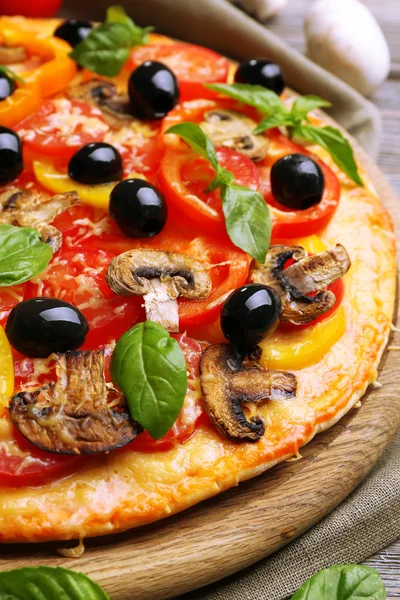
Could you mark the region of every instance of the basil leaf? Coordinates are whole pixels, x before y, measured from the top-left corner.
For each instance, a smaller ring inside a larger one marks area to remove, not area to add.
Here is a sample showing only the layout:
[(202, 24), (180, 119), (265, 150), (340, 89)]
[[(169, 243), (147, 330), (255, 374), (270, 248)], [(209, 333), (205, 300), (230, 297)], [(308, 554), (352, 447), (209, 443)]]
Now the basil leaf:
[(219, 166), (219, 170), (216, 176), (206, 189), (205, 192), (207, 193), (219, 188), (225, 185), (230, 185), (234, 181), (235, 177), (233, 173), (224, 168)]
[(126, 398), (131, 415), (137, 421), (144, 427), (155, 440), (163, 437), (175, 422), (181, 410), (187, 389), (187, 377), (185, 357), (177, 341), (159, 324), (151, 321), (138, 324), (124, 334), (118, 341), (113, 353), (110, 369), (112, 380), (121, 390)]
[(268, 206), (262, 197), (258, 192), (249, 189), (235, 184), (221, 187), (221, 196), (223, 200), (223, 209), (226, 222), (226, 226), (229, 236), (235, 245), (245, 251), (258, 261), (264, 264), (270, 241), (272, 225)]
[(386, 600), (386, 595), (385, 587), (378, 572), (372, 568), (360, 565), (337, 565), (321, 571), (305, 582), (297, 592), (292, 596), (291, 600)]
[(257, 127), (253, 131), (254, 134), (259, 134), (267, 130), (275, 127), (286, 126), (293, 126), (294, 124), (293, 120), (290, 114), (279, 112), (277, 112), (265, 117), (264, 117)]
[(4, 73), (10, 77), (12, 79), (20, 83), (25, 84), (25, 80), (23, 79), (13, 71), (7, 67), (3, 65), (0, 65), (0, 71)]
[(128, 58), (130, 50), (133, 46), (146, 43), (148, 31), (152, 28), (143, 29), (135, 25), (133, 21), (128, 17), (122, 7), (115, 6), (108, 9), (107, 14), (107, 20), (91, 31), (87, 37), (74, 48), (70, 54), (71, 58), (80, 65), (98, 74), (113, 77), (118, 74)]
[(41, 241), (40, 235), (35, 229), (19, 227), (5, 224), (0, 224), (0, 287), (10, 286), (25, 282), (42, 272), (47, 266), (53, 255), (51, 247)]
[(84, 574), (78, 573), (59, 567), (42, 567), (29, 567), (17, 569), (0, 573), (0, 600), (52, 600), (56, 599), (69, 600), (109, 600), (108, 595), (95, 583)]
[(360, 186), (364, 185), (362, 180), (358, 172), (358, 168), (356, 163), (351, 145), (339, 130), (331, 127), (317, 127), (310, 125), (298, 125), (293, 131), (293, 136), (297, 136), (307, 141), (314, 142), (327, 150), (340, 169), (351, 179)]
[(169, 134), (177, 134), (198, 154), (210, 163), (214, 170), (218, 174), (220, 167), (214, 146), (208, 137), (197, 124), (190, 122), (184, 122), (171, 127), (164, 133)]
[(300, 123), (308, 114), (308, 113), (317, 108), (327, 107), (331, 106), (331, 103), (317, 96), (311, 95), (307, 95), (297, 99), (293, 105), (291, 113), (294, 120)]
[(280, 111), (283, 113), (288, 113), (289, 111), (278, 95), (274, 92), (259, 85), (255, 85), (235, 83), (236, 84), (204, 84), (206, 88), (219, 92), (234, 99), (254, 107), (261, 111), (261, 112), (270, 113), (274, 111)]

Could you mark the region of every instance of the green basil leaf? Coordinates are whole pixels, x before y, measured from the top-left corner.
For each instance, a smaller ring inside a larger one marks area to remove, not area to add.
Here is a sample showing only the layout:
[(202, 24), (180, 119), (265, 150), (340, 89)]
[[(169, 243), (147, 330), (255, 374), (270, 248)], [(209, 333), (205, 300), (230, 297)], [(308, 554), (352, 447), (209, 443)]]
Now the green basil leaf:
[(204, 84), (206, 88), (214, 90), (241, 102), (252, 106), (265, 113), (270, 113), (275, 111), (279, 111), (283, 113), (288, 113), (289, 111), (278, 95), (274, 92), (259, 85), (255, 85), (235, 83), (236, 84)]
[(321, 571), (305, 582), (297, 592), (292, 596), (291, 600), (386, 600), (386, 594), (385, 588), (378, 572), (372, 568), (360, 565), (337, 565)]
[(254, 134), (259, 134), (267, 130), (275, 127), (286, 126), (293, 126), (294, 124), (291, 114), (284, 113), (280, 112), (277, 112), (265, 117), (264, 117), (257, 127), (253, 131)]
[(209, 138), (197, 124), (190, 122), (184, 122), (171, 127), (164, 133), (169, 134), (177, 134), (198, 154), (210, 163), (217, 175), (220, 169), (220, 168), (217, 156), (213, 145)]
[(10, 286), (25, 282), (42, 272), (47, 266), (53, 255), (51, 247), (41, 241), (40, 235), (36, 230), (29, 228), (25, 228), (4, 224), (0, 224), (0, 287)]
[(223, 186), (224, 185), (229, 185), (234, 181), (235, 177), (233, 173), (222, 167), (219, 167), (218, 173), (214, 179), (205, 190), (206, 193), (210, 192)]
[(84, 574), (78, 573), (59, 567), (42, 567), (29, 567), (17, 569), (0, 573), (0, 600), (105, 600), (109, 600), (108, 595), (95, 583)]
[(293, 105), (291, 113), (294, 120), (300, 123), (308, 114), (308, 113), (317, 108), (327, 107), (331, 106), (331, 103), (317, 96), (311, 95), (307, 95), (297, 99)]
[(112, 356), (110, 371), (113, 382), (120, 388), (126, 398), (131, 415), (137, 421), (144, 427), (154, 439), (158, 439), (165, 435), (175, 422), (181, 410), (187, 389), (187, 375), (185, 357), (177, 341), (159, 324), (151, 321), (138, 324), (128, 331), (118, 340)]
[(12, 79), (13, 79), (18, 82), (24, 84), (25, 82), (25, 80), (20, 77), (20, 76), (10, 69), (4, 65), (0, 65), (0, 71), (4, 73), (10, 77)]
[(80, 65), (98, 74), (113, 77), (118, 74), (128, 58), (130, 50), (133, 46), (146, 43), (149, 28), (143, 29), (135, 25), (133, 21), (128, 17), (122, 7), (115, 6), (108, 9), (107, 16), (107, 20), (91, 31), (87, 37), (74, 48), (69, 56)]
[(223, 202), (223, 209), (225, 217), (227, 231), (233, 243), (261, 263), (265, 262), (266, 257), (270, 242), (272, 225), (268, 206), (261, 195), (257, 192), (235, 184), (221, 187), (221, 195)]
[(326, 149), (329, 153), (334, 161), (344, 173), (358, 185), (363, 187), (364, 184), (358, 172), (358, 168), (356, 163), (351, 145), (339, 130), (331, 127), (317, 127), (310, 125), (297, 125), (293, 131), (293, 136), (299, 137), (307, 141), (315, 143)]

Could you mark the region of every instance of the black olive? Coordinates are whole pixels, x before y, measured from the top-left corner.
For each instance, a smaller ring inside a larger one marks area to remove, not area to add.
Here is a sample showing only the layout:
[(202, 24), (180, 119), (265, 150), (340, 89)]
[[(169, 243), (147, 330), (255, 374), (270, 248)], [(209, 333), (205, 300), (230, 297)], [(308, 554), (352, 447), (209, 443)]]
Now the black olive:
[(100, 142), (91, 143), (80, 148), (72, 157), (69, 162), (68, 169), (68, 173), (71, 178), (79, 183), (92, 185), (106, 183), (121, 180), (123, 173), (123, 165), (122, 158), (118, 150), (109, 144)]
[(65, 21), (54, 31), (54, 36), (64, 40), (70, 44), (73, 48), (77, 45), (87, 37), (93, 28), (93, 26), (90, 21), (85, 20), (81, 19), (70, 19)]
[(23, 169), (22, 148), (21, 140), (17, 134), (10, 129), (0, 126), (0, 184), (7, 184), (15, 180), (21, 173)]
[(129, 95), (133, 113), (140, 118), (149, 119), (160, 119), (166, 116), (170, 110), (174, 108), (178, 101), (179, 97), (179, 87), (174, 73), (165, 65), (159, 62), (151, 61), (146, 61), (140, 65), (131, 73), (128, 86)]
[(16, 84), (14, 79), (4, 72), (0, 71), (0, 102), (12, 95), (16, 88)]
[(304, 210), (309, 208), (320, 202), (323, 196), (325, 180), (323, 172), (317, 163), (310, 158), (302, 154), (290, 154), (278, 160), (272, 167), (270, 176), (272, 193), (274, 197), (281, 205), (292, 210)]
[(87, 321), (80, 311), (72, 305), (59, 299), (49, 298), (32, 298), (16, 305), (12, 310), (7, 320), (6, 327), (6, 334), (11, 345), (19, 352), (30, 357), (39, 357), (44, 358), (55, 352), (61, 353), (79, 348), (84, 342), (89, 329)]
[(282, 307), (281, 300), (278, 293), (271, 287), (260, 284), (247, 284), (234, 291), (225, 302), (221, 314), (221, 327), (225, 338), (245, 354), (253, 349), (263, 338), (273, 333), (279, 324)]
[(275, 63), (262, 59), (252, 59), (240, 64), (235, 74), (235, 82), (262, 86), (273, 91), (280, 96), (283, 91), (285, 86), (284, 76), (281, 67)]
[(163, 196), (156, 188), (146, 181), (139, 179), (130, 179), (119, 182), (111, 192), (109, 210), (111, 215), (123, 233), (130, 237), (135, 238), (152, 237), (161, 232), (165, 225), (167, 217), (167, 206)]

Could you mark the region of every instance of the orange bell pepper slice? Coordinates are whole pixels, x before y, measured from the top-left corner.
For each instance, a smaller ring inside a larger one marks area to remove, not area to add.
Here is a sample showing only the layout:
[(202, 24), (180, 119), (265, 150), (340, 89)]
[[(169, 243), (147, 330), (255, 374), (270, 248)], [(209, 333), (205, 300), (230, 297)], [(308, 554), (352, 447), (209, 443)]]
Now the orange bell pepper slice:
[(17, 82), (17, 87), (11, 96), (0, 102), (0, 125), (10, 128), (40, 108), (41, 104), (41, 98), (38, 84), (34, 81), (29, 81), (25, 78), (24, 83)]

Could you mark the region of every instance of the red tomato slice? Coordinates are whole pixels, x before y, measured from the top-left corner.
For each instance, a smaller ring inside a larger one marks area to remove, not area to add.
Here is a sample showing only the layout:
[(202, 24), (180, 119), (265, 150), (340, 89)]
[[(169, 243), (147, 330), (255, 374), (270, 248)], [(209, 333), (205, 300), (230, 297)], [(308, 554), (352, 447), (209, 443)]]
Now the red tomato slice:
[(27, 156), (28, 160), (38, 156), (47, 156), (50, 161), (54, 157), (61, 158), (66, 161), (82, 146), (94, 142), (101, 141), (105, 134), (109, 131), (109, 127), (105, 122), (99, 110), (79, 101), (61, 98), (52, 100), (43, 104), (39, 111), (31, 115), (16, 125), (15, 130), (24, 142), (24, 150)]
[[(226, 236), (225, 220), (222, 209), (222, 202), (219, 189), (212, 192), (204, 192), (216, 174), (207, 161), (187, 149), (176, 150), (178, 149), (167, 148), (163, 158), (158, 176), (161, 189), (166, 196), (169, 208), (175, 219), (189, 219), (199, 227), (203, 227), (207, 231), (215, 232)], [(258, 172), (253, 162), (248, 158), (232, 149), (223, 147), (217, 149), (217, 154), (220, 165), (232, 172), (235, 176), (235, 183), (248, 187), (254, 190), (258, 190)]]
[(3, 328), (5, 326), (7, 319), (12, 309), (20, 302), (24, 299), (25, 289), (25, 284), (20, 284), (13, 286), (0, 288), (0, 324)]
[(5, 15), (22, 15), (26, 17), (31, 17), (46, 18), (54, 16), (60, 8), (63, 0), (38, 0), (34, 2), (31, 0), (0, 0), (0, 14)]
[(184, 43), (175, 43), (173, 44), (151, 44), (138, 47), (132, 52), (127, 64), (132, 70), (144, 62), (149, 60), (164, 63), (171, 69), (179, 81), (180, 95), (181, 101), (197, 98), (215, 98), (216, 93), (204, 87), (204, 83), (226, 82), (230, 64), (226, 58), (209, 49), (196, 45)]

